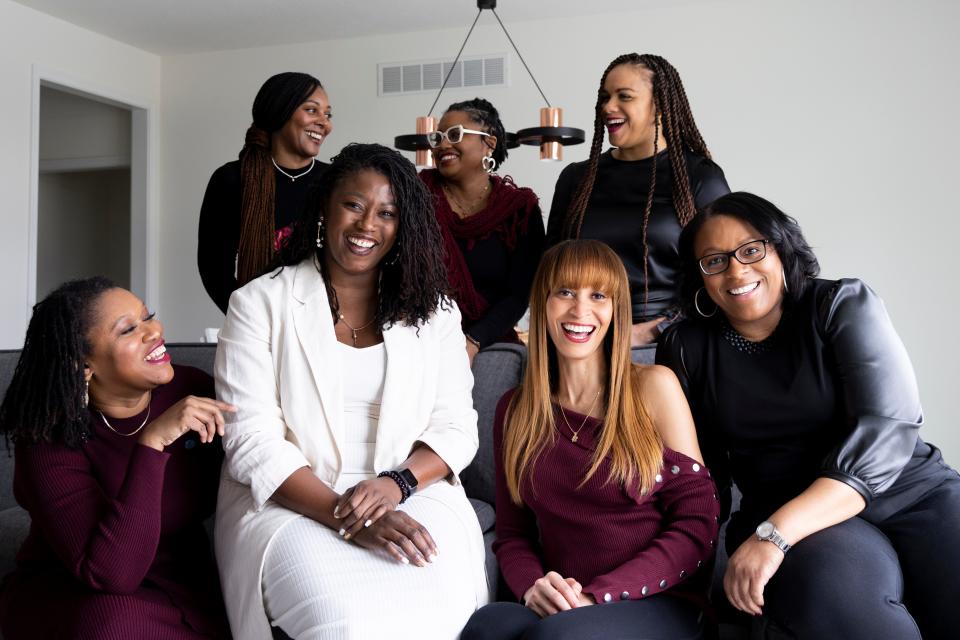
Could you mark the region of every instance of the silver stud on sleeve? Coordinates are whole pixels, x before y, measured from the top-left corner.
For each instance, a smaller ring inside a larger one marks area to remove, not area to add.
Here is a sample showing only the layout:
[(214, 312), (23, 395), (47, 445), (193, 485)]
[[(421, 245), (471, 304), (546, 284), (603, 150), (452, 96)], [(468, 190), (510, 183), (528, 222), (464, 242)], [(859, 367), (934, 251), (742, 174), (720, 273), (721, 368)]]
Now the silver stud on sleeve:
[(666, 579), (662, 579), (659, 584), (659, 586), (661, 589), (665, 589), (668, 585), (668, 583)]
[(607, 603), (611, 602), (613, 598), (611, 594), (609, 593), (605, 593), (603, 597), (603, 601)]
[(620, 599), (623, 600), (627, 600), (631, 597), (628, 591), (623, 591), (620, 595)]
[(662, 482), (663, 479), (661, 474), (658, 473), (655, 477), (655, 480), (657, 483)]
[(680, 467), (674, 464), (671, 468), (671, 473), (675, 475), (680, 473)]
[(646, 596), (649, 592), (649, 590), (647, 586), (643, 586), (641, 590), (641, 594), (642, 596)]
[(695, 472), (699, 472), (701, 470), (701, 466), (697, 463), (694, 463), (692, 466), (692, 470)]

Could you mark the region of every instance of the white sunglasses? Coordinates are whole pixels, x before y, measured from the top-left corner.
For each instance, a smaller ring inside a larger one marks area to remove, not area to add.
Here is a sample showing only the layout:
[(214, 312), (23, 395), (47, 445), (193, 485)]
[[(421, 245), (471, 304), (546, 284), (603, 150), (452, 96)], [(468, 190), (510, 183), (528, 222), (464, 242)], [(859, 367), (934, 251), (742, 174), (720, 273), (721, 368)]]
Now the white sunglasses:
[(427, 142), (431, 148), (436, 148), (441, 144), (444, 138), (448, 140), (451, 144), (456, 144), (462, 141), (464, 134), (474, 134), (489, 137), (490, 134), (477, 130), (467, 129), (460, 125), (455, 125), (444, 131), (434, 131), (426, 133)]

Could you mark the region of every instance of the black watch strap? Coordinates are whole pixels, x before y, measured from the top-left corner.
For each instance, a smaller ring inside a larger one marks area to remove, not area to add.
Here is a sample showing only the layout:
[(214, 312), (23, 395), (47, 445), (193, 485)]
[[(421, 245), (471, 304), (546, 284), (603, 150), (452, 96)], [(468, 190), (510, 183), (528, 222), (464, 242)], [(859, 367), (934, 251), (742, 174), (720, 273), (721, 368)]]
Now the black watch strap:
[(399, 470), (391, 470), (380, 472), (377, 477), (389, 477), (397, 484), (401, 491), (401, 498), (398, 504), (403, 504), (415, 491), (418, 483), (417, 479), (409, 469), (403, 469)]

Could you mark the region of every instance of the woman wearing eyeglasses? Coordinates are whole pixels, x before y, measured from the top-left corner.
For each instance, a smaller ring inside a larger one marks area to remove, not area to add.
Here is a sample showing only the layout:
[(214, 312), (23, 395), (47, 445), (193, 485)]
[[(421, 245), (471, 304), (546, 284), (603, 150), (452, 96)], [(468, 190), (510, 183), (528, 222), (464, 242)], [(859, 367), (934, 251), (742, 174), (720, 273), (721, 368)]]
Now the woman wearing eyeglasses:
[(200, 211), (197, 261), (202, 282), (208, 294), (222, 312), (226, 314), (230, 293), (265, 272), (279, 249), (291, 234), (293, 222), (298, 218), (310, 186), (319, 179), (328, 164), (316, 160), (321, 145), (332, 130), (332, 112), (326, 92), (318, 79), (305, 73), (286, 72), (272, 76), (260, 88), (252, 105), (253, 122), (247, 131), (239, 159), (221, 166), (210, 178)]
[(509, 176), (501, 177), (493, 173), (507, 159), (506, 134), (497, 110), (486, 99), (475, 99), (450, 105), (439, 122), (438, 130), (427, 135), (437, 167), (422, 171), (419, 175), (433, 195), (435, 211), (444, 239), (446, 268), (455, 299), (462, 313), (467, 352), (471, 361), (479, 350), (494, 342), (519, 342), (514, 327), (526, 310), (530, 287), (544, 245), (544, 229), (537, 196), (530, 189), (517, 187)]
[(727, 499), (732, 480), (744, 496), (727, 529), (727, 547), (731, 555), (724, 579), (725, 592), (733, 606), (799, 638), (955, 638), (960, 621), (954, 600), (960, 591), (960, 476), (944, 462), (938, 449), (918, 437), (922, 416), (913, 368), (878, 295), (856, 279), (818, 280), (819, 265), (796, 222), (763, 198), (747, 193), (733, 193), (716, 200), (688, 225), (680, 239), (680, 254), (684, 267), (682, 295), (689, 317), (663, 335), (656, 359), (676, 372), (689, 399), (707, 463)]
[[(676, 248), (681, 229), (695, 216), (697, 209), (729, 191), (722, 169), (714, 163), (696, 124), (678, 72), (667, 60), (657, 55), (629, 53), (614, 58), (602, 75), (597, 99), (594, 134), (589, 160), (569, 165), (558, 178), (551, 207), (548, 232), (548, 246), (568, 238), (590, 238), (602, 240), (614, 249), (625, 264), (630, 281), (633, 310), (632, 344), (636, 361), (652, 362), (654, 353), (652, 345), (665, 327), (678, 316), (679, 267)], [(601, 153), (605, 129), (612, 149)]]

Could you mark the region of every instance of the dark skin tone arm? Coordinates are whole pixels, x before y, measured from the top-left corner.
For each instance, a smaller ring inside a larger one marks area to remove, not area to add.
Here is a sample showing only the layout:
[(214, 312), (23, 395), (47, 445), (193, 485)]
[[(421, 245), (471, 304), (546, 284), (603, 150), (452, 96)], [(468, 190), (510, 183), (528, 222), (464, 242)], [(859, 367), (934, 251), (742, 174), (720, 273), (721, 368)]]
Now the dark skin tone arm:
[[(424, 527), (403, 512), (395, 511), (402, 496), (399, 486), (390, 478), (378, 478), (360, 482), (340, 496), (312, 473), (308, 467), (302, 467), (289, 476), (278, 488), (271, 498), (279, 504), (340, 532), (345, 537), (368, 549), (384, 551), (399, 562), (423, 565), (437, 554), (436, 544)], [(420, 489), (446, 477), (452, 472), (444, 461), (431, 449), (419, 442), (402, 466), (410, 470), (417, 477)]]

